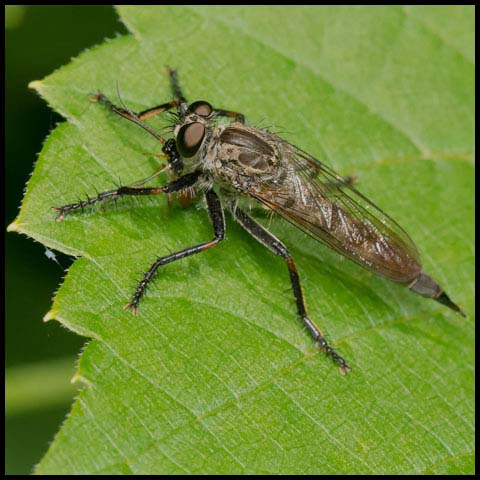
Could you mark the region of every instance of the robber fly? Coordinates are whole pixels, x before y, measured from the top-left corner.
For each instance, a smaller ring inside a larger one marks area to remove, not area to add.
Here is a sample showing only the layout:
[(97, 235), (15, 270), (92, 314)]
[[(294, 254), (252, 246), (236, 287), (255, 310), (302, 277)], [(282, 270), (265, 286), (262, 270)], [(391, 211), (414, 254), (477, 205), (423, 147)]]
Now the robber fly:
[[(138, 113), (115, 105), (101, 93), (91, 96), (89, 100), (99, 102), (112, 112), (138, 125), (158, 140), (167, 159), (171, 180), (162, 187), (147, 187), (143, 186), (162, 170), (135, 184), (104, 192), (80, 202), (52, 208), (58, 212), (57, 221), (63, 220), (66, 214), (98, 202), (128, 195), (154, 195), (195, 190), (204, 194), (214, 233), (213, 239), (158, 258), (138, 284), (132, 299), (124, 308), (136, 314), (140, 300), (159, 267), (213, 247), (225, 238), (224, 206), (228, 208), (236, 221), (249, 233), (271, 251), (285, 260), (288, 270), (299, 317), (319, 347), (339, 365), (342, 375), (350, 368), (342, 357), (330, 347), (321, 331), (308, 315), (297, 269), (287, 247), (239, 206), (239, 198), (246, 197), (254, 200), (281, 216), (310, 235), (366, 269), (403, 285), (421, 295), (432, 298), (464, 316), (462, 311), (432, 278), (423, 272), (418, 250), (408, 235), (398, 224), (358, 191), (347, 178), (342, 177), (307, 153), (267, 130), (247, 126), (243, 115), (237, 112), (215, 108), (206, 101), (199, 101), (189, 104), (181, 92), (176, 71), (168, 68), (174, 100)], [(174, 115), (173, 138), (165, 139), (146, 124), (146, 120), (167, 110)], [(221, 124), (216, 120), (220, 117), (232, 118), (232, 123)]]

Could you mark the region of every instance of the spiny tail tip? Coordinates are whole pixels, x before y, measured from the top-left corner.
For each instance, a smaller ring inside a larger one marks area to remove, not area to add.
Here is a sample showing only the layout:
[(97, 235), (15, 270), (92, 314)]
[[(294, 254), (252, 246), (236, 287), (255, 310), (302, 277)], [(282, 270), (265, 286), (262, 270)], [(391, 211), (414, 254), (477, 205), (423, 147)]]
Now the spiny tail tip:
[(445, 292), (442, 292), (435, 300), (444, 305), (448, 307), (454, 311), (458, 313), (463, 317), (466, 318), (466, 315), (461, 308), (456, 305), (448, 296)]

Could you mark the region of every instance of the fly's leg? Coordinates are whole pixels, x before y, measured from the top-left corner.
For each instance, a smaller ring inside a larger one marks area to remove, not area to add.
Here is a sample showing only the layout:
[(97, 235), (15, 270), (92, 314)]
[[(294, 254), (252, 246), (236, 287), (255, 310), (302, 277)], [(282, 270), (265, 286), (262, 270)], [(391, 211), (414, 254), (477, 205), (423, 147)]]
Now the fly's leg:
[(139, 112), (140, 113), (133, 112), (117, 106), (110, 101), (103, 93), (99, 92), (98, 93), (89, 97), (91, 102), (98, 102), (106, 106), (112, 112), (128, 120), (136, 122), (137, 120), (143, 121), (178, 106), (180, 104), (175, 100), (171, 101)]
[(310, 333), (315, 341), (319, 344), (320, 348), (325, 350), (326, 354), (331, 356), (334, 361), (339, 365), (341, 374), (345, 375), (350, 368), (342, 357), (333, 350), (328, 344), (321, 331), (316, 325), (308, 316), (305, 302), (298, 272), (295, 264), (286, 246), (263, 227), (234, 204), (233, 202), (230, 207), (236, 221), (249, 233), (256, 239), (274, 253), (284, 258), (286, 262), (290, 275), (290, 279), (296, 303), (298, 314), (301, 318), (303, 323)]
[(174, 100), (149, 108), (138, 113), (119, 107), (114, 104), (103, 94), (99, 92), (95, 95), (90, 96), (90, 100), (94, 102), (99, 102), (105, 105), (110, 110), (120, 116), (135, 123), (140, 124), (144, 121), (154, 116), (169, 110), (175, 107), (186, 110), (188, 106), (179, 86), (176, 70), (173, 70), (167, 67), (167, 71), (170, 76), (172, 88), (174, 95)]
[(143, 122), (147, 119), (171, 109), (171, 108), (179, 106), (178, 101), (174, 100), (170, 102), (162, 104), (158, 106), (147, 109), (138, 113), (126, 110), (115, 105), (103, 94), (100, 92), (90, 97), (90, 101), (98, 102), (106, 106), (112, 112), (140, 126), (157, 139), (161, 141), (162, 145), (162, 152), (167, 156), (169, 165), (171, 166), (177, 175), (180, 175), (183, 168), (183, 163), (177, 150), (175, 140), (171, 138), (172, 139), (165, 140), (153, 131)]
[[(166, 66), (167, 72), (170, 76), (172, 89), (174, 96), (175, 100), (180, 104), (180, 109), (186, 112), (188, 108), (188, 105), (186, 100), (182, 93), (178, 80), (177, 71)], [(236, 112), (228, 110), (220, 109), (214, 109), (213, 112), (216, 116), (223, 116), (236, 119), (234, 120), (243, 124), (245, 123), (245, 118), (243, 114)]]
[(243, 114), (233, 111), (226, 110), (222, 109), (214, 109), (213, 111), (216, 116), (223, 116), (231, 118), (233, 118), (238, 122), (242, 124), (245, 124), (245, 117)]
[(172, 89), (174, 96), (174, 100), (162, 104), (142, 111), (138, 113), (130, 111), (124, 108), (119, 107), (112, 103), (105, 95), (100, 92), (90, 96), (90, 100), (94, 102), (99, 102), (105, 105), (110, 110), (120, 116), (136, 123), (139, 121), (144, 121), (154, 116), (176, 107), (181, 107), (182, 105), (186, 105), (186, 99), (182, 94), (179, 84), (176, 70), (171, 69), (167, 66), (167, 72), (170, 76)]
[[(176, 70), (166, 67), (171, 80), (171, 85), (174, 97), (174, 100), (162, 104), (142, 111), (138, 113), (130, 111), (124, 108), (119, 107), (112, 103), (105, 95), (100, 92), (89, 97), (92, 102), (98, 102), (103, 104), (110, 110), (120, 116), (136, 123), (141, 122), (175, 107), (179, 108), (181, 112), (186, 113), (188, 109), (188, 105), (179, 85), (178, 78)], [(221, 109), (214, 109), (215, 115), (233, 118), (238, 122), (245, 124), (245, 118), (243, 114), (233, 111)]]
[(201, 172), (194, 172), (185, 175), (161, 187), (155, 188), (125, 186), (112, 190), (102, 192), (95, 196), (86, 200), (58, 207), (52, 207), (53, 210), (59, 212), (55, 220), (59, 222), (64, 219), (66, 214), (76, 210), (83, 209), (86, 207), (102, 201), (114, 199), (126, 195), (155, 195), (176, 192), (193, 186), (197, 181)]
[(124, 310), (131, 310), (136, 315), (139, 303), (149, 283), (150, 283), (159, 267), (180, 259), (202, 252), (216, 245), (224, 239), (225, 233), (225, 223), (223, 209), (219, 199), (214, 190), (206, 191), (205, 197), (207, 204), (209, 215), (213, 225), (214, 233), (214, 238), (210, 241), (201, 243), (191, 247), (186, 248), (166, 256), (160, 257), (152, 265), (138, 284), (131, 302), (124, 306)]
[(170, 77), (171, 85), (173, 94), (176, 101), (180, 104), (186, 104), (187, 102), (186, 98), (183, 96), (178, 80), (177, 71), (167, 66), (166, 69), (167, 73)]

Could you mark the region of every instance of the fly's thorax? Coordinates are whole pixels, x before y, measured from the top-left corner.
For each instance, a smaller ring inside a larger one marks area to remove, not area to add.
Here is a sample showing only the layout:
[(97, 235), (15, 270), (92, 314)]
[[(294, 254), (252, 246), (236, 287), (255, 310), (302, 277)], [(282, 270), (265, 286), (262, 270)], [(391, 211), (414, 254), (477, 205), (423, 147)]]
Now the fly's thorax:
[(244, 193), (251, 192), (257, 186), (263, 183), (280, 181), (284, 175), (281, 146), (272, 141), (267, 132), (240, 124), (235, 122), (227, 126), (219, 126), (213, 129), (206, 150), (203, 166), (204, 170), (211, 174), (224, 189)]

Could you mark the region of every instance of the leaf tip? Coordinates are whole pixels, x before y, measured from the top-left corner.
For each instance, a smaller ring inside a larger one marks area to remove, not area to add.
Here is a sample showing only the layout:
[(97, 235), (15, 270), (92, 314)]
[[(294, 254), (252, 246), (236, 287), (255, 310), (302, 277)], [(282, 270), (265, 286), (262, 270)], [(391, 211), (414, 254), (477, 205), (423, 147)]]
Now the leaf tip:
[(19, 230), (19, 226), (20, 224), (15, 220), (7, 226), (7, 232), (18, 232)]
[(51, 320), (55, 319), (55, 312), (52, 310), (50, 310), (43, 318), (43, 322), (47, 322)]
[(33, 81), (29, 82), (28, 87), (29, 88), (35, 90), (39, 92), (42, 88), (43, 86), (43, 82), (38, 80)]

